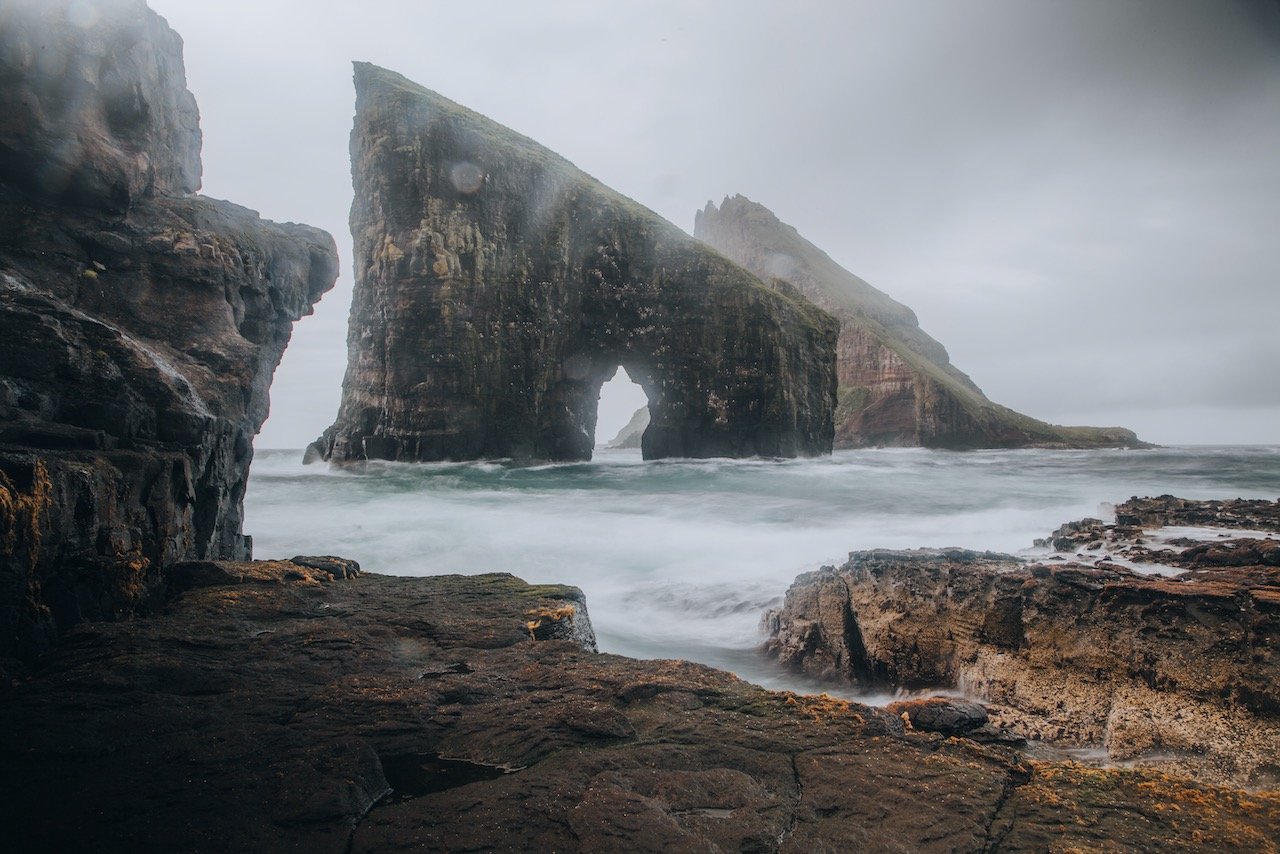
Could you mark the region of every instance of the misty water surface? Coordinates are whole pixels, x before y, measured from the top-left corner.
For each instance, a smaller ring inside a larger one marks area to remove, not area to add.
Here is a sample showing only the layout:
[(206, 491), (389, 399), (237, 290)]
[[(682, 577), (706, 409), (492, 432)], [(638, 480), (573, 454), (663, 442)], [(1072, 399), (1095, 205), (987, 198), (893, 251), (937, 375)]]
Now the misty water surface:
[(601, 650), (639, 657), (685, 658), (721, 667), (769, 687), (811, 688), (758, 655), (760, 616), (775, 605), (798, 573), (841, 562), (851, 549), (957, 546), (1017, 553), (1065, 521), (1108, 513), (1108, 504), (1136, 495), (1174, 494), (1188, 498), (1280, 497), (1280, 447), (1195, 448), (1130, 451), (994, 451), (955, 453), (917, 449), (838, 452), (829, 459), (641, 462), (638, 451), (600, 451), (591, 463), (521, 466), (492, 462), (436, 464), (371, 463), (349, 471), (300, 465), (301, 451), (259, 451), (246, 498), (247, 526), (259, 558), (326, 552), (358, 559), (368, 571), (392, 574), (510, 572), (528, 581), (569, 583), (584, 589)]

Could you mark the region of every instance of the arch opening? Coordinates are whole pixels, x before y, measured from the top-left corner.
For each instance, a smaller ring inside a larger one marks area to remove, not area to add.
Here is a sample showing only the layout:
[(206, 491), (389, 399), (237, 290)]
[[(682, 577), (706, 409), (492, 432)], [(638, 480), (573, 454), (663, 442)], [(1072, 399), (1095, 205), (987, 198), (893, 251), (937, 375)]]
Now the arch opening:
[(595, 412), (595, 449), (639, 449), (641, 436), (649, 425), (649, 396), (621, 364), (600, 386)]
[(598, 395), (594, 443), (595, 449), (641, 449), (641, 437), (649, 422), (650, 412), (650, 401), (643, 387), (632, 378), (625, 367), (619, 366), (611, 377), (602, 384)]

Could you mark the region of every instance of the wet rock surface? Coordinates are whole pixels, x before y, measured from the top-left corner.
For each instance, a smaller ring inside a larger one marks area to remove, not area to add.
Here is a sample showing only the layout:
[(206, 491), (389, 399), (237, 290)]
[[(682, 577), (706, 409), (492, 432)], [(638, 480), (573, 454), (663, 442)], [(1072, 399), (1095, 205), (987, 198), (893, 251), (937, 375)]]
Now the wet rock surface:
[(740, 195), (725, 198), (720, 208), (711, 203), (695, 217), (695, 235), (766, 281), (784, 280), (841, 321), (837, 360), (838, 385), (835, 448), (906, 446), (949, 448), (1054, 447), (1126, 447), (1143, 445), (1131, 431), (1121, 428), (1065, 427), (1045, 423), (993, 403), (967, 375), (951, 364), (945, 347), (920, 329), (914, 312), (843, 268), (763, 206)]
[(947, 735), (962, 735), (986, 726), (990, 717), (982, 704), (947, 697), (931, 697), (926, 699), (898, 701), (885, 706), (885, 711), (905, 717), (915, 729)]
[(1115, 523), (1089, 517), (1062, 525), (1046, 538), (1035, 540), (1035, 545), (1099, 565), (1118, 562), (1128, 566), (1163, 567), (1164, 574), (1177, 574), (1179, 570), (1218, 567), (1259, 567), (1280, 565), (1280, 502), (1242, 499), (1191, 501), (1167, 495), (1151, 498), (1134, 498), (1115, 506)]
[[(1204, 532), (1213, 540), (1152, 551), (1144, 545), (1158, 539), (1161, 531), (1087, 520), (1060, 528), (1051, 539), (1095, 560), (1087, 566), (1070, 554), (1029, 561), (1008, 555), (951, 550), (853, 552), (845, 565), (800, 576), (788, 592), (784, 607), (766, 617), (771, 631), (768, 649), (788, 665), (821, 678), (866, 685), (953, 686), (989, 704), (993, 724), (1023, 736), (1059, 744), (1101, 746), (1112, 761), (1137, 762), (1249, 787), (1280, 788), (1280, 571), (1275, 562), (1279, 543), (1266, 537), (1217, 539), (1221, 532)], [(1271, 525), (1276, 502), (1250, 502), (1254, 512), (1245, 517), (1238, 502), (1177, 502), (1183, 515), (1160, 517), (1209, 524), (1217, 511), (1241, 526)], [(1153, 500), (1136, 498), (1116, 509), (1120, 519)], [(1107, 550), (1089, 550), (1092, 542), (1107, 543)]]
[(1280, 533), (1280, 501), (1270, 501), (1263, 499), (1193, 500), (1181, 499), (1168, 494), (1152, 498), (1134, 497), (1115, 507), (1116, 526), (1160, 527), (1167, 526), (1207, 526), (1232, 529), (1250, 529)]
[(600, 387), (621, 366), (646, 391), (651, 419), (640, 440), (644, 458), (818, 455), (831, 452), (837, 322), (785, 284), (767, 285), (650, 211), (609, 189), (546, 148), (388, 70), (356, 63), (356, 122), (351, 139), (355, 197), (351, 219), (355, 245), (355, 285), (342, 401), (336, 421), (311, 448), (309, 460), (590, 459)]
[(898, 716), (841, 700), (769, 692), (707, 667), (676, 661), (639, 661), (589, 652), (579, 640), (539, 640), (530, 624), (553, 615), (585, 615), (585, 603), (576, 588), (526, 584), (508, 575), (408, 578), (362, 574), (354, 578), (280, 561), (220, 567), (233, 583), (191, 587), (147, 619), (80, 625), (37, 674), (0, 701), (0, 798), (6, 806), (6, 840), (15, 850), (324, 851), (446, 850), (1023, 851), (1108, 848), (1156, 851), (1273, 850), (1280, 835), (1280, 799), (1142, 772), (1025, 761), (1012, 751), (930, 733), (904, 732)]
[(251, 548), (241, 529), (242, 501), (255, 436), (268, 412), (268, 388), (293, 326), (334, 282), (338, 262), (332, 238), (308, 226), (265, 222), (251, 210), (199, 196), (200, 134), (195, 101), (186, 88), (180, 39), (160, 17), (136, 0), (45, 2), (14, 1), (0, 6), (0, 682), (80, 620), (118, 617), (145, 607), (173, 563), (189, 559), (246, 558)]
[(0, 170), (7, 180), (43, 198), (76, 206), (122, 212), (139, 199), (156, 195), (183, 195), (197, 192), (201, 183), (201, 136), (197, 104), (186, 87), (181, 38), (140, 0), (8, 0), (0, 10), (0, 113)]

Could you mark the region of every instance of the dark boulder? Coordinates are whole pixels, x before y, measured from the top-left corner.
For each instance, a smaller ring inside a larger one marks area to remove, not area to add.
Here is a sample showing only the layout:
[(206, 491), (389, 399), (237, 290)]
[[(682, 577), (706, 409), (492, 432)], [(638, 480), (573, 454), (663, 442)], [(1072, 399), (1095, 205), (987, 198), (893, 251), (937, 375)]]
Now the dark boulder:
[(959, 735), (968, 733), (987, 724), (989, 717), (985, 707), (979, 703), (939, 696), (923, 699), (898, 701), (887, 705), (885, 710), (894, 714), (905, 715), (914, 729), (946, 735)]
[(324, 556), (296, 556), (290, 559), (291, 563), (323, 571), (338, 579), (352, 578), (360, 575), (360, 564), (355, 560), (329, 555)]

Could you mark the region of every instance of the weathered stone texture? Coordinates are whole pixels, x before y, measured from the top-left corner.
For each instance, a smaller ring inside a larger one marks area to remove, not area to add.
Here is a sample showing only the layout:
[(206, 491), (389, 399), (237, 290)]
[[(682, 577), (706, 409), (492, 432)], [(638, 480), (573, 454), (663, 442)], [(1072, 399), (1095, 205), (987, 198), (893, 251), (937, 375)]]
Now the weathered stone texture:
[(351, 141), (355, 191), (351, 220), (355, 243), (356, 288), (349, 331), (349, 361), (338, 419), (314, 445), (319, 456), (336, 461), (504, 458), (571, 460), (591, 458), (599, 389), (620, 364), (646, 392), (652, 417), (641, 444), (645, 458), (819, 454), (831, 451), (836, 322), (784, 284), (770, 287), (641, 206), (602, 185), (538, 144), (388, 71), (358, 62), (356, 119)]
[(0, 283), (0, 661), (46, 649), (58, 631), (84, 618), (112, 617), (134, 610), (161, 581), (164, 567), (184, 558), (247, 558), (250, 547), (241, 531), (242, 501), (255, 436), (268, 412), (268, 388), (293, 326), (336, 278), (336, 249), (328, 234), (306, 226), (265, 222), (248, 209), (191, 194), (200, 185), (199, 134), (194, 100), (184, 84), (180, 39), (140, 1), (14, 3), (0, 7)]
[(140, 0), (7, 0), (0, 9), (0, 172), (6, 179), (46, 199), (122, 212), (137, 198), (155, 194), (183, 195), (199, 190), (201, 177), (199, 116), (195, 100), (186, 87), (181, 38)]
[(804, 852), (827, 851), (1275, 851), (1280, 827), (1280, 798), (1152, 774), (1027, 761), (1010, 750), (905, 729), (895, 715), (842, 700), (770, 692), (701, 665), (596, 654), (573, 631), (543, 639), (536, 626), (548, 621), (588, 628), (580, 590), (554, 585), (528, 585), (509, 575), (347, 578), (285, 562), (200, 566), (191, 587), (152, 618), (79, 627), (33, 679), (6, 696), (0, 738), (0, 801), (6, 805), (6, 840), (14, 851), (302, 851), (313, 852), (468, 851)]
[(797, 577), (783, 607), (767, 616), (771, 636), (766, 647), (784, 663), (820, 678), (865, 685), (952, 686), (993, 705), (993, 721), (1025, 737), (1105, 748), (1113, 760), (1153, 763), (1209, 779), (1259, 787), (1280, 787), (1280, 548), (1280, 543), (1266, 539), (1217, 540), (1180, 551), (1148, 551), (1139, 529), (1128, 533), (1127, 561), (1187, 567), (1176, 577), (1139, 574), (1105, 554), (1090, 567), (1074, 563), (1028, 563), (1011, 556), (958, 550), (872, 551), (851, 553), (848, 563)]
[(840, 320), (835, 448), (917, 446), (958, 449), (993, 447), (1085, 447), (1142, 445), (1131, 431), (1120, 428), (1064, 427), (1045, 423), (992, 403), (969, 377), (951, 364), (945, 347), (920, 329), (915, 312), (846, 270), (763, 206), (740, 195), (725, 199), (719, 209), (711, 202), (695, 218), (695, 235), (763, 279), (785, 281)]

